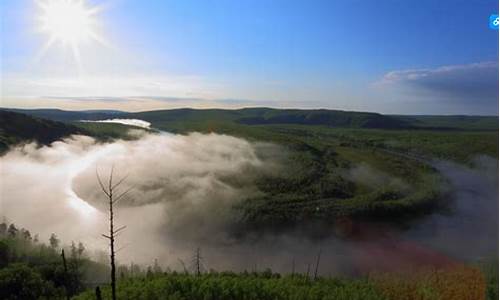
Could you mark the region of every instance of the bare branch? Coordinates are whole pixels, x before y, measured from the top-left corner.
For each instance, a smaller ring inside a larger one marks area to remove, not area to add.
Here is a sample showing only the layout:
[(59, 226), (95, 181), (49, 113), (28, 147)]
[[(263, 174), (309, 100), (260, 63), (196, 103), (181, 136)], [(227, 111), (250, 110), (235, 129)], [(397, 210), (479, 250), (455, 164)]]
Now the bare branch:
[(125, 191), (122, 193), (117, 197), (113, 200), (113, 204), (117, 202), (131, 190), (132, 190), (133, 187), (128, 188), (126, 191)]
[(101, 234), (102, 236), (108, 239), (111, 239), (111, 237), (104, 234)]
[(128, 179), (129, 174), (128, 174), (124, 176), (123, 176), (117, 183), (112, 186), (112, 189), (114, 189), (120, 185), (127, 177)]
[(113, 191), (112, 186), (113, 177), (114, 167), (114, 163), (111, 168), (109, 179), (109, 191), (111, 195), (112, 189)]
[(113, 234), (115, 235), (119, 232), (127, 227), (126, 225), (124, 226), (123, 226), (114, 231)]
[(96, 168), (96, 176), (98, 180), (98, 182), (104, 194), (109, 197), (110, 195), (106, 189), (105, 188), (103, 184), (99, 174), (98, 172), (97, 165)]
[(184, 271), (186, 274), (189, 273), (187, 269), (183, 260), (179, 258), (180, 259), (178, 259), (182, 266), (184, 270)]

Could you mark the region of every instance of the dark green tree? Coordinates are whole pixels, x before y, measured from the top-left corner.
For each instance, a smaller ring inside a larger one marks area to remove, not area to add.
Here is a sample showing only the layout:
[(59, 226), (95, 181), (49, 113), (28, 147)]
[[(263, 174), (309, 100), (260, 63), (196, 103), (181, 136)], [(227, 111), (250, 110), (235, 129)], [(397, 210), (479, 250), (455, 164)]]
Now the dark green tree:
[(9, 262), (9, 247), (6, 241), (2, 240), (0, 240), (0, 268), (6, 267)]
[(28, 241), (31, 241), (32, 239), (31, 234), (29, 230), (23, 228), (22, 230), (21, 228), (21, 233), (23, 238)]
[(43, 280), (41, 276), (32, 269), (23, 264), (13, 264), (0, 270), (0, 299), (7, 300), (34, 300), (43, 298), (44, 299), (57, 299), (57, 290), (48, 282)]
[(17, 236), (18, 232), (18, 230), (14, 224), (10, 224), (7, 231), (8, 231), (8, 235), (13, 238)]
[(60, 241), (57, 237), (56, 234), (52, 233), (49, 240), (50, 246), (53, 250), (54, 249), (58, 248)]
[(5, 236), (7, 233), (7, 225), (4, 221), (3, 223), (0, 223), (0, 236)]

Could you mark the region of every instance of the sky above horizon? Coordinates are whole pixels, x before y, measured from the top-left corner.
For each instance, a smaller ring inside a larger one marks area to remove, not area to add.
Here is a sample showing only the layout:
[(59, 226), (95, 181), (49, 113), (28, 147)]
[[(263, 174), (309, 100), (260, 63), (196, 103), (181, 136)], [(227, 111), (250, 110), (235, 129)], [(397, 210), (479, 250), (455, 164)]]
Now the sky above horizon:
[[(187, 0), (144, 1), (122, 0), (8, 0), (0, 2), (1, 20), (1, 107), (35, 108), (47, 107), (67, 109), (116, 109), (133, 111), (182, 107), (209, 107), (232, 108), (259, 106), (298, 108), (326, 108), (398, 114), (463, 114), (498, 115), (498, 31), (488, 28), (490, 14), (498, 14), (498, 1), (490, 0), (465, 1), (459, 0), (380, 0), (376, 1), (346, 0), (335, 1), (245, 0), (238, 1), (226, 0), (201, 1)], [(82, 28), (53, 28), (62, 16), (50, 14), (47, 8), (62, 1), (80, 2), (85, 11), (91, 12), (93, 34), (77, 39), (67, 38)]]

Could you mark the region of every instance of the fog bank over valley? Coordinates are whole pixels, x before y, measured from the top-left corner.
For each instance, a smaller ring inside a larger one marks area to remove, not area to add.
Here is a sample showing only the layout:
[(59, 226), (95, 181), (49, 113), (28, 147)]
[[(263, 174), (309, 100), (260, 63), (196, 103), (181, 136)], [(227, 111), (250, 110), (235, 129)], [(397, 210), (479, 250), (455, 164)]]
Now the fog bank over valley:
[[(41, 240), (47, 240), (51, 233), (56, 233), (65, 244), (81, 240), (91, 250), (106, 250), (107, 241), (100, 235), (108, 230), (106, 200), (98, 185), (96, 171), (106, 180), (113, 165), (115, 181), (127, 176), (120, 188), (121, 192), (131, 188), (129, 194), (118, 203), (116, 211), (116, 227), (127, 225), (126, 229), (118, 238), (118, 248), (125, 247), (118, 254), (119, 263), (133, 262), (148, 265), (157, 259), (165, 266), (181, 270), (179, 259), (188, 261), (196, 248), (201, 247), (206, 269), (233, 270), (271, 268), (275, 271), (289, 272), (293, 260), (297, 272), (305, 272), (308, 265), (314, 264), (315, 256), (321, 251), (322, 266), (321, 273), (357, 273), (377, 269), (399, 268), (434, 261), (438, 264), (454, 263), (456, 259), (472, 259), (497, 252), (498, 189), (497, 160), (485, 156), (477, 158), (474, 165), (468, 167), (445, 161), (434, 162), (435, 166), (448, 181), (454, 205), (447, 214), (436, 213), (419, 220), (408, 231), (385, 225), (353, 222), (348, 225), (357, 229), (346, 235), (338, 235), (338, 228), (330, 228), (331, 234), (322, 239), (312, 239), (298, 229), (279, 234), (251, 233), (237, 237), (232, 232), (241, 215), (234, 207), (245, 199), (262, 194), (253, 182), (260, 176), (281, 172), (287, 153), (283, 147), (267, 143), (257, 143), (226, 135), (193, 133), (186, 135), (141, 133), (138, 139), (130, 141), (117, 140), (109, 143), (100, 143), (88, 136), (76, 136), (41, 147), (34, 144), (19, 145), (1, 157), (1, 215), (13, 222), (40, 234)], [(348, 175), (375, 184), (388, 179), (363, 164), (353, 168)], [(381, 178), (370, 178), (379, 174)]]

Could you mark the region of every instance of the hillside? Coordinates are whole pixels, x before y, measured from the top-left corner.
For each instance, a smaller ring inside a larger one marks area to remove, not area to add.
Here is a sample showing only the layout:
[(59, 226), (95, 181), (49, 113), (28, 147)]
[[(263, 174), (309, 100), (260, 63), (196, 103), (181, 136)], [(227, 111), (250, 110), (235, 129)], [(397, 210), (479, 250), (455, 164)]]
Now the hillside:
[(74, 134), (86, 134), (86, 131), (73, 125), (63, 123), (50, 120), (41, 119), (15, 112), (0, 110), (0, 153), (4, 151), (10, 146), (22, 142), (36, 141), (41, 144), (48, 144), (65, 137)]
[(406, 116), (401, 115), (397, 116), (395, 114), (394, 118), (407, 122), (416, 128), (429, 129), (444, 129), (467, 130), (498, 130), (498, 116), (470, 116), (460, 115), (438, 116), (428, 116), (424, 115)]
[(117, 118), (136, 118), (151, 122), (155, 127), (167, 130), (177, 129), (181, 130), (186, 127), (185, 122), (208, 126), (215, 124), (236, 125), (268, 125), (277, 124), (326, 126), (333, 128), (386, 129), (408, 129), (441, 130), (494, 131), (498, 130), (498, 117), (494, 116), (434, 115), (385, 115), (377, 113), (319, 109), (312, 110), (300, 109), (248, 108), (231, 110), (227, 109), (196, 109), (184, 108), (180, 109), (159, 110), (130, 113), (120, 111), (108, 110), (67, 111), (56, 109), (5, 109), (12, 111), (52, 120), (66, 122), (73, 122), (81, 120), (99, 120)]
[(55, 121), (65, 122), (69, 122), (83, 120), (100, 120), (104, 119), (111, 118), (118, 114), (122, 114), (124, 112), (109, 110), (99, 110), (77, 111), (68, 111), (57, 109), (19, 109), (3, 108), (3, 110), (15, 112), (30, 115), (39, 118), (47, 119)]
[(128, 114), (129, 117), (143, 119), (158, 125), (160, 127), (174, 125), (180, 121), (193, 121), (206, 123), (215, 122), (228, 122), (236, 124), (252, 125), (275, 124), (321, 125), (331, 127), (354, 128), (373, 128), (396, 129), (408, 128), (411, 126), (404, 121), (392, 117), (374, 113), (357, 112), (334, 110), (324, 110), (322, 109), (316, 110), (282, 109), (260, 108), (245, 108), (236, 110), (210, 109), (199, 110), (195, 109), (180, 109), (152, 111)]

